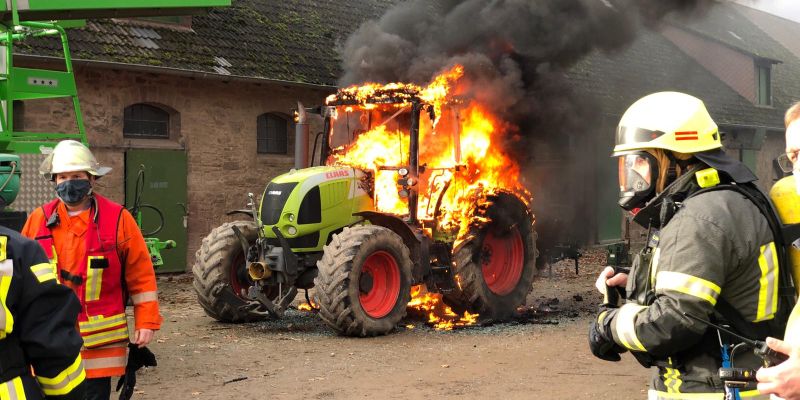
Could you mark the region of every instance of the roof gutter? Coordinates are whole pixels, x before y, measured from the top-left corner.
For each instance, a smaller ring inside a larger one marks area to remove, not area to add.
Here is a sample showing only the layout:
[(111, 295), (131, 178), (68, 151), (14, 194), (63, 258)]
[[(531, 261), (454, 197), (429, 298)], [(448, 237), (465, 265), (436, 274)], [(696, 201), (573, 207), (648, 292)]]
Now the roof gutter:
[[(334, 91), (339, 88), (333, 85), (315, 84), (301, 82), (255, 77), (236, 75), (229, 75), (203, 71), (182, 69), (178, 68), (154, 66), (141, 64), (133, 64), (104, 61), (77, 59), (72, 58), (73, 65), (77, 65), (108, 69), (117, 69), (135, 72), (150, 73), (178, 76), (198, 79), (236, 82), (270, 84), (280, 85), (321, 90)], [(16, 57), (26, 60), (53, 62), (63, 62), (64, 58), (57, 57), (22, 54), (15, 54)]]

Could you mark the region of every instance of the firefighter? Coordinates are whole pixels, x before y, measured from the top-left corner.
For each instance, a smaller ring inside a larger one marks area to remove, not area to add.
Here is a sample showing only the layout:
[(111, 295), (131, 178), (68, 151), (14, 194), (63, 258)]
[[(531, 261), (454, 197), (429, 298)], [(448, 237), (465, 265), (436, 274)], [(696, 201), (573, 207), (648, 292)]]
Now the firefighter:
[[(789, 319), (784, 337), (785, 342), (775, 338), (768, 338), (767, 343), (773, 350), (789, 355), (789, 359), (776, 366), (761, 369), (757, 372), (758, 388), (762, 394), (773, 394), (783, 399), (790, 400), (800, 399), (800, 303), (794, 309)], [(800, 101), (788, 109), (785, 119), (786, 129), (786, 155), (792, 166), (791, 170), (796, 181), (800, 181), (800, 161), (797, 160), (800, 148)]]
[[(57, 282), (54, 269), (37, 243), (5, 227), (0, 226), (0, 400), (37, 399), (83, 399), (85, 395), (85, 372), (80, 352), (82, 340), (74, 326), (80, 308), (79, 303), (72, 291)], [(31, 368), (35, 369), (35, 378), (31, 373)]]
[[(86, 369), (88, 399), (110, 399), (110, 377), (125, 375), (128, 341), (141, 347), (146, 346), (152, 339), (161, 322), (157, 297), (155, 274), (145, 242), (133, 217), (124, 207), (94, 192), (96, 180), (109, 172), (111, 168), (100, 166), (89, 149), (80, 142), (66, 140), (59, 142), (40, 167), (40, 172), (54, 181), (58, 198), (33, 211), (23, 229), (23, 234), (37, 239), (50, 260), (57, 265), (58, 279), (75, 291), (82, 306), (77, 322), (84, 344), (82, 354)], [(128, 294), (134, 306), (134, 336), (130, 339), (125, 309)]]
[[(625, 112), (618, 127), (613, 155), (619, 158), (620, 207), (635, 214), (634, 221), (649, 230), (647, 243), (635, 259), (629, 275), (617, 274), (609, 266), (598, 277), (599, 286), (604, 292), (624, 285), (627, 301), (623, 304), (606, 302), (591, 325), (589, 335), (590, 348), (594, 355), (605, 360), (618, 361), (622, 352), (629, 351), (644, 367), (655, 367), (648, 395), (649, 399), (706, 398), (722, 399), (724, 388), (717, 370), (731, 361), (736, 367), (757, 368), (761, 361), (750, 351), (730, 352), (737, 341), (688, 317), (684, 313), (730, 326), (747, 337), (761, 339), (782, 334), (788, 312), (785, 300), (780, 302), (779, 277), (774, 228), (777, 218), (772, 214), (767, 197), (752, 184), (757, 178), (744, 165), (725, 156), (717, 127), (701, 100), (683, 93), (659, 92), (640, 99)], [(754, 389), (739, 393), (743, 398), (759, 394)]]

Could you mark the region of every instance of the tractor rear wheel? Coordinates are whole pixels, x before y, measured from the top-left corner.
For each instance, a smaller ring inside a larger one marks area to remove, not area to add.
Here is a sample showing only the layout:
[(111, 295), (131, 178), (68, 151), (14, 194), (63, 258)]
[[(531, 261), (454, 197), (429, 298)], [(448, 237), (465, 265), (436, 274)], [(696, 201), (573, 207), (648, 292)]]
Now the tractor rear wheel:
[(316, 299), (319, 306), (319, 315), (333, 330), (342, 335), (363, 337), (381, 335), (391, 332), (406, 314), (406, 306), (410, 300), (410, 290), (412, 278), (409, 250), (399, 235), (384, 227), (371, 225), (364, 225), (344, 229), (341, 233), (334, 235), (330, 243), (325, 246), (323, 257), (318, 263), (319, 274), (315, 280), (316, 288)]
[(457, 283), (456, 289), (444, 295), (444, 301), (457, 312), (468, 311), (479, 314), (483, 318), (502, 320), (512, 316), (516, 308), (524, 303), (528, 294), (531, 290), (535, 272), (536, 249), (535, 245), (536, 237), (532, 217), (524, 203), (511, 194), (502, 193), (489, 198), (489, 202), (477, 210), (478, 215), (488, 217), (490, 222), (473, 228), (468, 237), (456, 250), (453, 256)]
[(247, 290), (254, 284), (248, 275), (246, 257), (241, 244), (232, 227), (236, 226), (251, 245), (257, 240), (257, 225), (252, 221), (233, 221), (216, 228), (207, 236), (203, 240), (200, 249), (196, 252), (195, 261), (192, 270), (194, 278), (193, 286), (197, 294), (199, 303), (208, 315), (221, 322), (247, 322), (264, 319), (264, 315), (239, 308), (249, 300), (246, 296)]

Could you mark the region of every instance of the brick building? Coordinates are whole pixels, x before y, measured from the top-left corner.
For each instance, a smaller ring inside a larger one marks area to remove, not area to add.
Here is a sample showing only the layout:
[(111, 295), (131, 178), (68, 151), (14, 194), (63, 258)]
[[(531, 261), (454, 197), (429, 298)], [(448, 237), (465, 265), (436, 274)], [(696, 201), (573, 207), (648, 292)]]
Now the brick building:
[[(224, 212), (245, 207), (248, 191), (259, 195), (269, 179), (292, 168), (294, 151), (292, 113), (298, 100), (307, 106), (319, 104), (334, 90), (341, 69), (336, 49), (362, 21), (380, 16), (395, 0), (372, 0), (359, 2), (311, 1), (235, 0), (230, 8), (212, 10), (208, 15), (155, 19), (89, 20), (85, 27), (69, 31), (78, 87), (90, 144), (101, 160), (115, 170), (100, 181), (100, 192), (131, 204), (140, 163), (146, 165), (144, 202), (156, 204), (167, 216), (167, 227), (160, 237), (177, 239), (181, 246), (165, 254), (167, 270), (184, 270), (204, 236), (227, 219)], [(719, 5), (701, 19), (688, 21), (676, 16), (656, 30), (642, 30), (631, 45), (613, 54), (593, 53), (564, 73), (574, 91), (598, 106), (602, 118), (594, 130), (548, 136), (531, 159), (541, 249), (565, 242), (594, 243), (620, 238), (620, 212), (616, 204), (616, 161), (609, 158), (615, 125), (629, 104), (648, 93), (665, 90), (680, 90), (704, 99), (713, 117), (720, 124), (726, 149), (756, 170), (765, 188), (776, 178), (771, 160), (782, 151), (782, 113), (791, 102), (800, 98), (800, 63), (796, 54), (766, 29), (756, 18), (770, 18), (739, 5)], [(70, 104), (58, 102), (31, 102), (18, 109), (26, 130), (74, 129)], [(27, 159), (20, 207), (31, 209), (53, 195), (49, 184), (35, 174), (36, 160)], [(56, 45), (40, 40), (21, 50), (16, 63), (44, 65), (56, 63)], [(797, 30), (796, 23), (782, 20)]]

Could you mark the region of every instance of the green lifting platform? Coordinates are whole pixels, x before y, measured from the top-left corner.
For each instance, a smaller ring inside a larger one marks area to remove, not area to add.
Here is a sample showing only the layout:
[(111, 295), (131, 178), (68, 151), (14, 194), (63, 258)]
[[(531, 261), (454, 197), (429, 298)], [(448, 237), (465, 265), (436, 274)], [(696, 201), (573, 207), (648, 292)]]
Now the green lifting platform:
[[(204, 12), (213, 7), (231, 6), (229, 0), (17, 0), (0, 1), (0, 109), (0, 153), (42, 153), (53, 147), (59, 140), (70, 139), (78, 140), (88, 145), (79, 102), (65, 26), (82, 26), (84, 18), (119, 18), (173, 15), (190, 15)], [(73, 104), (77, 133), (48, 133), (15, 131), (13, 116), (14, 101), (49, 99), (70, 98)], [(40, 69), (16, 67), (13, 62), (14, 45), (29, 38), (45, 36), (59, 36), (63, 51), (64, 69)]]

